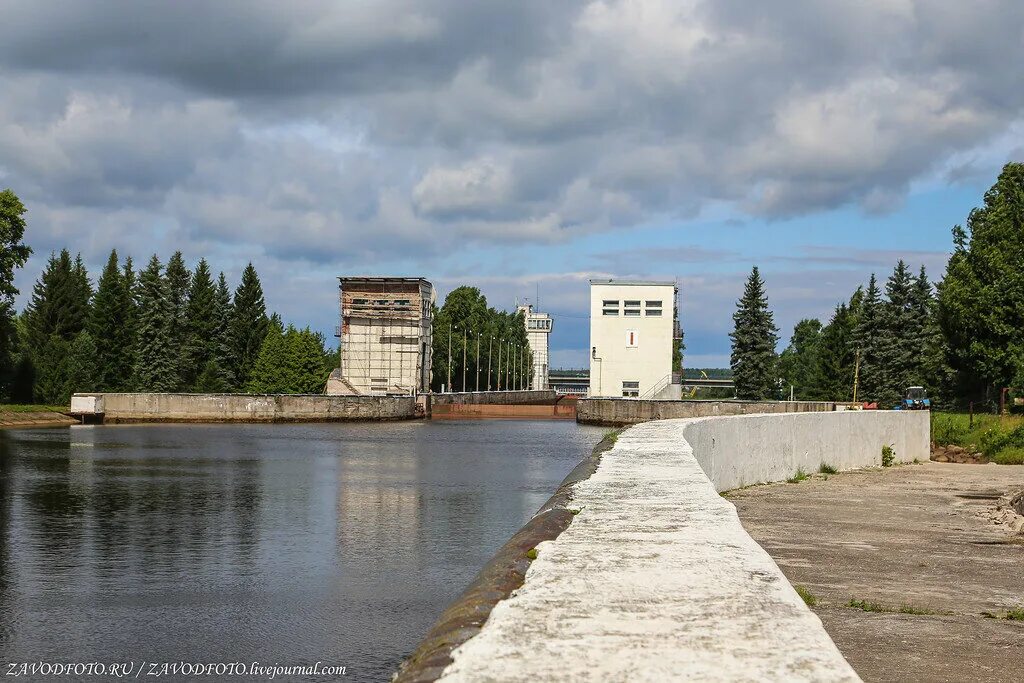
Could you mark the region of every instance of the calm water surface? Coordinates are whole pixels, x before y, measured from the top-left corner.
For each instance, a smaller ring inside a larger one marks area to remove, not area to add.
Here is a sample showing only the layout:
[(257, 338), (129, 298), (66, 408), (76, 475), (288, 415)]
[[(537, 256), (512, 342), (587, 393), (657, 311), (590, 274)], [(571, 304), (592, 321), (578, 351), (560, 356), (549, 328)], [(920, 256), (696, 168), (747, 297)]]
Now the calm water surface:
[(219, 661), (291, 665), (321, 662), (347, 666), (346, 681), (386, 680), (451, 599), (460, 593), (483, 564), (530, 517), (601, 437), (601, 430), (565, 421), (459, 421), (342, 425), (232, 425), (118, 426), (0, 431), (0, 662), (41, 661)]

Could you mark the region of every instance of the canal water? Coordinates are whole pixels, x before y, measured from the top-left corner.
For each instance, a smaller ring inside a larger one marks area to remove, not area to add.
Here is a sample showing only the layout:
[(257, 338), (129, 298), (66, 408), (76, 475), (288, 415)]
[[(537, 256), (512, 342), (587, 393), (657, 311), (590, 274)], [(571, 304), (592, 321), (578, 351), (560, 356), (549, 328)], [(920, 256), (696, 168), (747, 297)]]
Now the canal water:
[(544, 503), (564, 476), (597, 444), (602, 430), (568, 421), (486, 420), (371, 424), (103, 426), (0, 431), (0, 663), (23, 662), (243, 663), (346, 666), (345, 681), (384, 681), (493, 553)]

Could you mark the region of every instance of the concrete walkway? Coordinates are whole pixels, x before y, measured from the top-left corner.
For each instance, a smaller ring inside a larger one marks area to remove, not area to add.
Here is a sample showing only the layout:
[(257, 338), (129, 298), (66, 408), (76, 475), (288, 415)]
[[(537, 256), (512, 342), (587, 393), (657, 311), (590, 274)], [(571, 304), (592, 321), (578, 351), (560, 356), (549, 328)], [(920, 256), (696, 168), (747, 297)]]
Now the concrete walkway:
[(441, 676), (444, 681), (621, 681), (714, 680), (747, 681), (858, 681), (815, 615), (803, 603), (769, 555), (754, 542), (739, 523), (733, 505), (719, 496), (682, 438), (686, 420), (641, 424), (623, 433), (593, 476), (576, 486), (571, 506), (581, 511), (558, 539), (540, 544), (523, 586), (495, 607), (481, 632), (453, 652), (454, 661)]
[[(1024, 536), (1020, 532), (1021, 518), (1005, 508), (997, 509), (1008, 493), (1024, 491), (1024, 467), (929, 463), (816, 477), (799, 483), (758, 486), (726, 494), (736, 505), (745, 528), (776, 560), (792, 583), (806, 587), (819, 601), (814, 609), (845, 656), (865, 681), (1020, 681), (1024, 667), (1024, 622), (995, 618), (1024, 607)], [(867, 602), (879, 611), (870, 612), (848, 607), (851, 599)]]

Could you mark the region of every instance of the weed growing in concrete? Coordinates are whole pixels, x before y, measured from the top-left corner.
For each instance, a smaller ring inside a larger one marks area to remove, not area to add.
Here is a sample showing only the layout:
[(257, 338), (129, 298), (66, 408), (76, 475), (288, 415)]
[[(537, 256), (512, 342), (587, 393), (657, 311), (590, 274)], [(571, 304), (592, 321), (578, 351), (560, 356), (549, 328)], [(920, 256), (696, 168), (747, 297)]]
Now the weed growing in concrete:
[(620, 433), (620, 430), (609, 430), (604, 434), (603, 439), (609, 441), (613, 446), (617, 441), (618, 437)]
[(793, 477), (787, 479), (787, 483), (798, 483), (807, 479), (808, 479), (808, 475), (802, 468), (798, 468), (796, 472)]
[(895, 452), (891, 446), (885, 445), (882, 449), (881, 458), (883, 467), (891, 467), (895, 462)]
[(582, 508), (580, 509), (569, 508), (568, 511), (574, 516), (578, 515), (582, 510)]
[(531, 548), (531, 549), (527, 551), (526, 556), (527, 558), (531, 560), (531, 561), (536, 559), (538, 555), (536, 548)]
[(898, 607), (894, 607), (862, 600), (852, 599), (847, 603), (847, 607), (858, 609), (868, 612), (885, 613), (897, 613), (915, 615), (933, 615), (938, 613), (935, 611), (923, 608), (919, 608), (909, 604), (903, 604)]
[(1018, 621), (1024, 621), (1024, 608), (1018, 608), (1008, 612), (1005, 617), (1007, 620)]
[(795, 585), (794, 588), (798, 594), (809, 607), (815, 607), (818, 603), (818, 598), (814, 595), (805, 587), (801, 585)]
[(819, 468), (819, 473), (827, 475), (836, 474), (838, 473), (838, 469), (832, 465), (822, 462)]

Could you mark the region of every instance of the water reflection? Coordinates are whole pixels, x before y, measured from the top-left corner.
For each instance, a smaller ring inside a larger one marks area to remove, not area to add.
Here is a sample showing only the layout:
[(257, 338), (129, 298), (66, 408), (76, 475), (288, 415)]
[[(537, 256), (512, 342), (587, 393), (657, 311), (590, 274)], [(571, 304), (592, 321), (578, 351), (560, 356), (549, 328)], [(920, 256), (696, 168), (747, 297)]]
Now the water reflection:
[(0, 660), (213, 660), (298, 664), (320, 661), (347, 665), (352, 680), (386, 680), (391, 670), (500, 544), (536, 510), (560, 480), (600, 437), (600, 432), (563, 421), (500, 421), (347, 425), (306, 425), (74, 427), (68, 430), (0, 431)]

